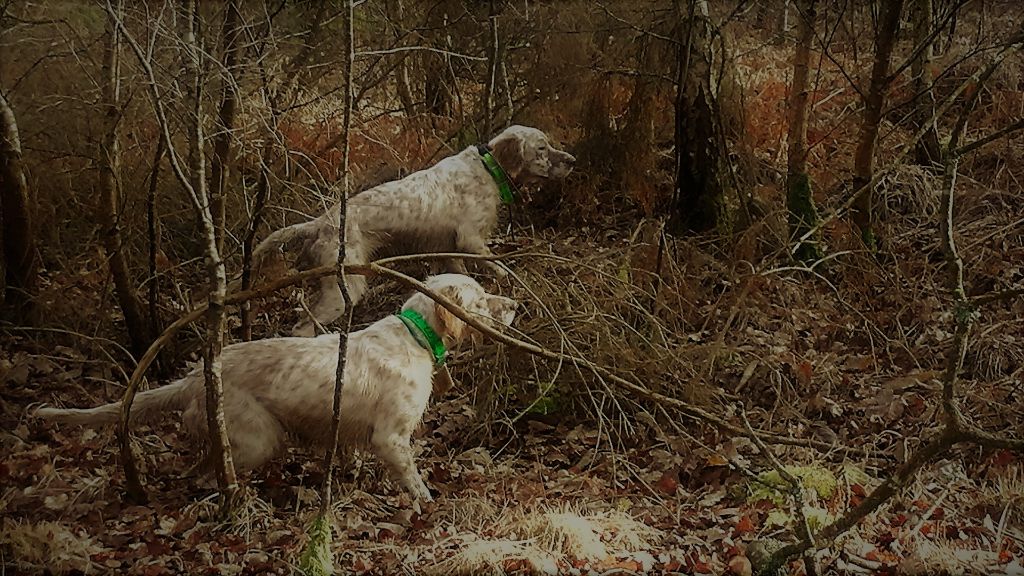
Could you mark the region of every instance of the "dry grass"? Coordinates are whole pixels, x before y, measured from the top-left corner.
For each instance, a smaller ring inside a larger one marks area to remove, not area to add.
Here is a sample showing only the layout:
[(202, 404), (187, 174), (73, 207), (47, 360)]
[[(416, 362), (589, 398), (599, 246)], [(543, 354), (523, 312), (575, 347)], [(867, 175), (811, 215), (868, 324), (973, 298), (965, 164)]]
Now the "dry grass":
[(30, 522), (4, 518), (0, 530), (0, 542), (4, 543), (0, 549), (6, 549), (9, 556), (4, 560), (21, 570), (40, 572), (47, 569), (59, 572), (78, 571), (87, 574), (99, 574), (107, 569), (95, 562), (89, 557), (102, 548), (96, 541), (83, 530), (76, 530), (61, 523), (49, 521), (37, 522)]
[(529, 509), (509, 508), (486, 519), (486, 539), (479, 536), (477, 531), (453, 535), (465, 543), (455, 554), (431, 566), (430, 574), (504, 574), (512, 566), (518, 566), (536, 574), (560, 574), (560, 567), (589, 565), (596, 566), (657, 547), (664, 538), (664, 534), (617, 510), (600, 510), (597, 504), (584, 505), (570, 503), (544, 504)]

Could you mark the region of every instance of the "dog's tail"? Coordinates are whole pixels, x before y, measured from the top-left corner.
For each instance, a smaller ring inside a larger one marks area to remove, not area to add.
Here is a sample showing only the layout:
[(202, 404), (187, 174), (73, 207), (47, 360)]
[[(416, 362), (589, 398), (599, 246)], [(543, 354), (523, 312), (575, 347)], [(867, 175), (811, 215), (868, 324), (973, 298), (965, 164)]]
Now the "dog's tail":
[[(314, 238), (319, 232), (319, 224), (317, 220), (312, 220), (307, 222), (292, 225), (275, 231), (257, 245), (253, 251), (251, 266), (254, 279), (259, 278), (267, 259), (276, 252), (285, 252), (285, 246), (299, 238)], [(231, 279), (227, 288), (231, 292), (235, 292), (241, 289), (241, 273)]]
[(308, 238), (316, 236), (319, 232), (320, 223), (317, 219), (306, 222), (292, 225), (275, 231), (257, 245), (253, 252), (253, 270), (258, 270), (265, 259), (274, 251), (281, 251), (285, 245), (299, 238)]
[[(131, 424), (153, 420), (171, 410), (181, 408), (187, 395), (187, 389), (190, 379), (186, 377), (172, 384), (137, 394), (133, 403), (130, 418)], [(83, 425), (91, 425), (113, 424), (119, 422), (122, 402), (115, 402), (93, 408), (85, 409), (65, 409), (50, 407), (41, 407), (34, 412), (35, 416), (51, 421)]]

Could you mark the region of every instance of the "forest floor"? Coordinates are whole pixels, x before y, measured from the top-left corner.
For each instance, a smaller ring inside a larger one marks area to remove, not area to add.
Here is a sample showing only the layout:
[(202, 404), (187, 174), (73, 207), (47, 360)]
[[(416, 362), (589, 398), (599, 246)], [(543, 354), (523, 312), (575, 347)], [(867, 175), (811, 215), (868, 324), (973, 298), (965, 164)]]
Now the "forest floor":
[[(793, 539), (791, 506), (785, 496), (748, 480), (736, 464), (771, 482), (772, 467), (746, 437), (734, 437), (607, 389), (586, 372), (567, 370), (559, 384), (561, 395), (537, 411), (537, 398), (555, 396), (507, 386), (514, 379), (539, 380), (512, 351), (489, 345), (454, 361), (455, 389), (434, 400), (416, 437), (417, 461), (437, 501), (414, 510), (372, 456), (351, 455), (336, 487), (334, 548), (336, 564), (343, 573), (748, 574), (751, 541)], [(652, 366), (631, 363), (621, 342), (587, 355), (609, 366), (616, 358), (650, 385), (740, 422), (736, 408), (741, 402), (755, 428), (833, 443), (831, 451), (777, 446), (776, 453), (804, 482), (812, 525), (821, 526), (861, 500), (938, 427), (938, 381), (952, 326), (937, 260), (934, 227), (893, 217), (887, 262), (849, 254), (818, 278), (782, 267), (723, 265), (751, 248), (738, 241), (737, 253), (713, 257), (707, 244), (670, 242), (664, 298), (676, 301), (659, 321), (677, 331)], [(137, 429), (151, 501), (146, 505), (128, 504), (112, 431), (40, 424), (27, 415), (33, 403), (91, 406), (120, 397), (125, 377), (118, 366), (72, 335), (11, 330), (0, 353), (2, 460), (0, 464), (0, 551), (4, 573), (292, 574), (317, 505), (321, 477), (319, 455), (296, 450), (248, 479), (251, 501), (238, 523), (224, 527), (211, 520), (215, 505), (210, 492), (183, 475), (195, 460), (175, 419)], [(1024, 467), (1020, 455), (969, 448), (928, 466), (912, 485), (817, 557), (825, 574), (1024, 574)], [(587, 325), (571, 314), (580, 285), (595, 292), (593, 278), (580, 280), (579, 269), (604, 264), (611, 276), (646, 265), (638, 235), (595, 229), (520, 239), (517, 246), (568, 258), (544, 269), (522, 256), (515, 269), (557, 319), (563, 337), (582, 347)], [(972, 418), (993, 430), (1022, 430), (1021, 347), (1024, 304), (1018, 299), (987, 308), (973, 339), (963, 374), (967, 409)], [(974, 189), (977, 197), (957, 214), (963, 243), (977, 247), (966, 254), (974, 285), (980, 289), (1020, 280), (1024, 249), (1012, 224), (1021, 212), (1021, 199)], [(550, 347), (551, 323), (522, 288), (505, 288), (528, 302), (518, 329)], [(381, 286), (359, 317), (364, 322), (394, 307), (398, 295), (379, 301), (393, 287)], [(841, 248), (841, 227), (829, 239)]]

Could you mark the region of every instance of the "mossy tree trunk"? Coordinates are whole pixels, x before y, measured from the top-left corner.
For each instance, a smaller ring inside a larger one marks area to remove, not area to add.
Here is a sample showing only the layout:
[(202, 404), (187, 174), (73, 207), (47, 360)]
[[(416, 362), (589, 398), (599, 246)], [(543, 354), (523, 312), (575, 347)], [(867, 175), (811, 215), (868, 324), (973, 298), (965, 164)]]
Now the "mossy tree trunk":
[(854, 161), (853, 188), (859, 194), (852, 206), (852, 219), (859, 231), (865, 246), (870, 250), (876, 250), (879, 244), (874, 213), (874, 188), (871, 183), (874, 175), (874, 161), (879, 130), (887, 93), (892, 80), (889, 74), (892, 55), (898, 33), (904, 0), (886, 0), (882, 5), (875, 41), (875, 53), (869, 88), (864, 98), (864, 108)]
[(808, 148), (807, 137), (807, 128), (809, 116), (809, 63), (816, 19), (816, 0), (801, 0), (797, 4), (798, 37), (794, 55), (794, 70), (789, 99), (787, 176), (786, 180), (788, 220), (790, 239), (798, 243), (795, 254), (796, 258), (805, 262), (821, 259), (822, 251), (818, 238), (800, 239), (818, 225), (819, 218), (813, 198), (812, 185), (807, 169)]
[(731, 219), (726, 201), (727, 179), (725, 140), (720, 133), (721, 125), (718, 119), (717, 86), (712, 48), (712, 29), (706, 0), (676, 0), (676, 8), (679, 21), (675, 115), (676, 170), (670, 227), (673, 231), (686, 230), (697, 232), (713, 231), (728, 233), (731, 227)]

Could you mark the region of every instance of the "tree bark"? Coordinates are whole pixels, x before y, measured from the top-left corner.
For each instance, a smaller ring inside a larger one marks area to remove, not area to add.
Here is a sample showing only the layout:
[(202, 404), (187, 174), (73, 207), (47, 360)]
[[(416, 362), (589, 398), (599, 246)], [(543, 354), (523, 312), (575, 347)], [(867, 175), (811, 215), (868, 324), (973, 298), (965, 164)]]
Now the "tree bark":
[(490, 0), (489, 7), (488, 62), (488, 75), (486, 79), (484, 97), (484, 106), (483, 133), (480, 137), (482, 142), (490, 139), (493, 132), (493, 108), (496, 78), (499, 65), (499, 41), (496, 5), (494, 0)]
[(222, 496), (221, 511), (224, 516), (233, 516), (240, 492), (233, 463), (224, 411), (221, 354), (225, 329), (225, 309), (226, 278), (225, 267), (218, 248), (218, 229), (212, 210), (212, 200), (205, 175), (204, 126), (202, 101), (204, 80), (201, 63), (202, 53), (199, 30), (199, 10), (196, 0), (187, 0), (187, 6), (184, 44), (186, 48), (185, 58), (188, 75), (190, 104), (192, 105), (189, 129), (189, 183), (193, 193), (192, 198), (203, 233), (206, 251), (206, 262), (209, 293), (206, 323), (206, 340), (203, 351), (206, 398), (207, 425), (210, 436), (210, 455)]
[[(816, 0), (802, 0), (797, 3), (798, 36), (794, 56), (794, 70), (789, 99), (787, 179), (786, 177), (789, 234), (791, 241), (796, 241), (818, 225), (819, 219), (812, 192), (812, 184), (807, 169), (808, 146), (807, 139), (807, 129), (809, 114), (809, 88), (808, 84), (810, 56), (817, 14)], [(802, 243), (796, 250), (796, 259), (806, 262), (821, 258), (821, 245), (815, 237)]]
[(104, 132), (99, 144), (99, 201), (96, 213), (97, 220), (101, 227), (102, 239), (118, 302), (123, 314), (132, 353), (137, 358), (144, 354), (151, 338), (141, 301), (137, 294), (123, 249), (123, 241), (120, 226), (120, 205), (118, 175), (120, 165), (119, 146), (117, 130), (121, 116), (119, 86), (120, 82), (120, 36), (114, 18), (108, 18), (104, 51), (102, 83), (102, 99)]
[[(889, 74), (892, 55), (898, 33), (904, 0), (890, 0), (882, 3), (879, 25), (875, 40), (875, 54), (869, 89), (865, 97), (864, 109), (854, 161), (853, 189), (858, 190), (869, 185), (874, 173), (874, 160), (879, 130), (888, 89), (892, 80)], [(860, 233), (862, 240), (869, 250), (877, 250), (878, 242), (873, 211), (874, 203), (874, 190), (872, 186), (857, 198), (852, 207), (852, 218)]]
[(321, 492), (320, 506), (310, 530), (310, 536), (306, 548), (300, 556), (299, 571), (305, 574), (334, 574), (331, 540), (330, 518), (332, 514), (333, 476), (334, 459), (338, 448), (341, 423), (341, 407), (348, 338), (352, 320), (352, 305), (344, 275), (344, 262), (346, 255), (347, 201), (350, 182), (349, 173), (349, 137), (353, 104), (352, 75), (352, 64), (354, 55), (353, 34), (353, 8), (351, 0), (346, 0), (341, 32), (342, 54), (342, 79), (343, 116), (340, 140), (341, 154), (338, 197), (339, 213), (338, 229), (339, 247), (335, 270), (345, 306), (345, 321), (339, 336), (336, 367), (330, 442), (324, 453), (324, 476)]
[[(930, 122), (935, 112), (935, 96), (932, 88), (934, 45), (934, 39), (929, 40), (934, 24), (933, 0), (914, 0), (915, 47), (927, 43), (914, 61), (912, 67), (913, 88), (917, 98), (914, 111), (914, 119), (916, 128), (920, 129)], [(914, 155), (916, 163), (923, 166), (932, 166), (941, 161), (941, 151), (937, 128), (933, 122), (918, 141), (915, 147)]]
[(149, 179), (149, 186), (147, 194), (147, 223), (148, 245), (148, 268), (149, 274), (148, 299), (150, 334), (154, 336), (160, 334), (163, 330), (159, 312), (158, 301), (160, 282), (159, 273), (157, 267), (157, 255), (160, 243), (159, 220), (156, 208), (156, 196), (159, 180), (160, 165), (166, 150), (164, 138), (158, 138), (157, 147), (155, 151)]
[(222, 32), (222, 40), (224, 48), (223, 64), (224, 72), (222, 93), (218, 118), (218, 131), (214, 139), (211, 167), (211, 211), (218, 234), (217, 239), (218, 251), (222, 253), (224, 249), (225, 197), (229, 177), (232, 136), (237, 106), (237, 85), (235, 75), (238, 71), (240, 26), (240, 18), (238, 0), (230, 0), (226, 6)]
[(4, 95), (0, 91), (0, 210), (2, 229), (4, 272), (4, 303), (12, 319), (23, 320), (29, 317), (33, 304), (33, 299), (38, 283), (38, 259), (31, 201), (22, 162), (22, 153), (18, 128), (15, 115)]
[[(424, 98), (428, 113), (441, 117), (452, 116), (456, 111), (455, 80), (450, 63), (450, 58), (447, 54), (430, 51), (424, 51), (422, 56), (426, 73), (424, 88)], [(451, 5), (450, 0), (443, 0), (440, 4), (432, 8), (427, 17), (427, 29), (435, 31), (430, 33), (431, 44), (442, 50), (449, 50), (450, 34), (448, 23)]]
[(722, 149), (721, 127), (718, 121), (717, 95), (712, 77), (714, 72), (711, 49), (712, 29), (706, 0), (690, 0), (687, 7), (681, 0), (675, 0), (679, 22), (679, 39), (677, 57), (677, 93), (675, 103), (676, 174), (671, 229), (687, 229), (695, 232), (712, 231), (728, 233), (731, 227), (730, 217), (726, 202), (727, 175), (725, 165), (726, 151)]
[[(411, 87), (411, 83), (408, 70), (409, 54), (402, 54), (398, 56), (399, 60), (394, 72), (400, 101), (407, 117), (413, 117), (416, 113), (416, 104)], [(405, 13), (404, 0), (391, 0), (393, 7), (388, 11), (394, 16), (393, 27), (396, 41), (401, 37), (405, 19)]]
[[(252, 285), (252, 259), (256, 235), (262, 220), (262, 214), (269, 197), (270, 187), (270, 167), (273, 155), (273, 139), (268, 137), (262, 156), (256, 195), (249, 227), (243, 240), (242, 251), (242, 272), (241, 277), (242, 291), (248, 291)], [(249, 342), (252, 338), (252, 313), (250, 301), (244, 301), (241, 306), (241, 324), (242, 340)]]
[[(112, 18), (142, 67), (161, 135), (166, 147), (167, 157), (174, 175), (191, 200), (205, 244), (209, 294), (207, 304), (207, 332), (203, 355), (206, 392), (207, 432), (210, 436), (209, 456), (207, 462), (213, 466), (222, 495), (221, 510), (225, 516), (233, 515), (242, 495), (237, 482), (229, 445), (223, 407), (223, 383), (221, 377), (221, 351), (223, 342), (226, 281), (224, 265), (217, 247), (217, 239), (205, 174), (201, 60), (204, 53), (199, 44), (198, 26), (200, 22), (196, 0), (186, 0), (181, 8), (183, 29), (181, 33), (185, 74), (182, 79), (186, 87), (185, 103), (193, 106), (186, 116), (189, 145), (188, 166), (183, 165), (175, 149), (166, 109), (152, 61), (137, 41), (129, 35), (110, 2), (105, 5), (108, 15)], [(128, 395), (138, 383), (132, 381), (123, 404), (122, 427), (127, 423), (131, 404)], [(148, 351), (139, 364), (152, 361)]]
[(334, 458), (338, 447), (341, 418), (341, 405), (344, 373), (346, 361), (348, 336), (351, 328), (353, 307), (344, 275), (344, 264), (346, 256), (347, 225), (347, 201), (350, 185), (349, 162), (349, 137), (353, 104), (352, 75), (352, 62), (354, 56), (352, 10), (351, 1), (349, 1), (346, 16), (342, 28), (342, 42), (344, 51), (342, 55), (343, 109), (343, 120), (341, 134), (340, 188), (338, 192), (339, 218), (338, 228), (339, 248), (337, 260), (337, 278), (342, 294), (345, 307), (345, 321), (339, 334), (338, 359), (335, 378), (331, 443), (325, 453), (324, 464), (325, 474), (321, 497), (320, 515), (325, 516), (330, 513), (332, 498), (332, 481)]

